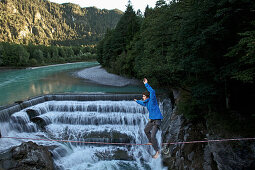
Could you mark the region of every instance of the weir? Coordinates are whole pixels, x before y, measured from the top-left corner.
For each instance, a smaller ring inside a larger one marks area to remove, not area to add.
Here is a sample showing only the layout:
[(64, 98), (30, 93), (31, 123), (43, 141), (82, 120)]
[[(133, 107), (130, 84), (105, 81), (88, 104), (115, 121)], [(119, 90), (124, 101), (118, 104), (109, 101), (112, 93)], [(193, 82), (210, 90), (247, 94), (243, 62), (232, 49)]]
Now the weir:
[[(27, 137), (37, 139), (41, 138), (46, 139), (58, 139), (65, 140), (102, 142), (123, 143), (134, 143), (139, 144), (148, 142), (144, 132), (144, 128), (148, 120), (148, 114), (146, 109), (132, 100), (135, 98), (140, 99), (141, 95), (133, 94), (58, 94), (56, 95), (47, 95), (33, 98), (18, 104), (3, 108), (0, 112), (0, 121), (2, 136)], [(64, 143), (52, 141), (32, 141), (38, 144), (46, 146), (52, 152), (56, 169), (132, 169), (163, 169), (161, 158), (156, 159), (152, 159), (151, 156), (154, 152), (151, 146), (123, 146), (117, 145), (90, 145), (82, 143)], [(17, 146), (26, 140), (0, 139), (0, 152), (7, 150), (12, 146)], [(164, 112), (164, 102), (159, 102), (162, 113)], [(160, 139), (161, 131), (157, 135), (160, 144)], [(170, 103), (169, 99), (166, 103)]]

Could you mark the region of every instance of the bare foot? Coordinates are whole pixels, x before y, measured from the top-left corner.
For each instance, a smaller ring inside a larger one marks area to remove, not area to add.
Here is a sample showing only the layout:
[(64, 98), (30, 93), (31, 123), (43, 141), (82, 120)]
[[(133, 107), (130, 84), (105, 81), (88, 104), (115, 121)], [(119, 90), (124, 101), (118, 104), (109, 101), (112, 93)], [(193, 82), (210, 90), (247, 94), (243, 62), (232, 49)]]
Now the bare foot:
[(147, 145), (152, 145), (152, 143), (148, 143)]
[(157, 159), (160, 153), (159, 152), (158, 150), (153, 157), (155, 159)]

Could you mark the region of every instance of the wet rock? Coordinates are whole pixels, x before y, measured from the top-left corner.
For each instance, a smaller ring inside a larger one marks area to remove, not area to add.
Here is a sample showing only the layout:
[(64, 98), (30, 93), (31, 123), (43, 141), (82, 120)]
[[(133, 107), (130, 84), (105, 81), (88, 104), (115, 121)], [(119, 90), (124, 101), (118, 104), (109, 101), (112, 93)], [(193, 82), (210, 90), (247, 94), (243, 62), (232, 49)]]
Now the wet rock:
[(87, 142), (102, 142), (119, 143), (130, 143), (134, 142), (135, 139), (133, 137), (123, 133), (116, 131), (106, 131), (102, 132), (96, 132), (88, 133), (83, 135), (83, 139)]
[(14, 103), (20, 104), (24, 102), (22, 101), (15, 101)]
[(116, 150), (110, 151), (100, 152), (96, 153), (96, 155), (99, 159), (104, 160), (127, 160), (131, 161), (136, 159), (131, 155), (129, 155), (127, 150), (124, 150), (118, 149)]
[[(255, 141), (232, 141), (230, 142), (216, 142), (204, 143), (184, 144), (168, 145), (163, 147), (162, 154), (163, 165), (168, 167), (170, 169), (186, 169), (190, 170), (192, 169), (219, 170), (238, 169), (236, 170), (250, 169), (250, 170), (254, 169), (255, 163)], [(219, 139), (224, 138), (219, 134), (217, 134), (212, 131), (213, 128), (208, 128), (206, 121), (196, 122), (196, 123), (186, 120), (182, 114), (176, 114), (175, 109), (174, 108), (172, 114), (164, 114), (164, 119), (162, 123), (162, 141), (165, 143), (175, 142), (190, 141), (194, 141), (212, 139)], [(170, 106), (169, 109), (172, 109)], [(164, 112), (168, 113), (165, 111), (165, 107)]]
[(27, 109), (26, 111), (30, 119), (30, 120), (39, 115), (39, 113), (35, 110), (31, 109)]
[(32, 122), (36, 124), (37, 124), (37, 125), (41, 130), (45, 130), (45, 127), (47, 124), (43, 118), (39, 117), (35, 117), (31, 119)]
[(54, 168), (52, 156), (51, 152), (49, 152), (47, 148), (43, 146), (38, 145), (30, 141), (31, 142), (22, 143), (20, 146), (14, 147), (4, 153), (0, 154), (0, 169), (7, 169), (18, 170), (22, 169), (27, 170), (53, 170)]

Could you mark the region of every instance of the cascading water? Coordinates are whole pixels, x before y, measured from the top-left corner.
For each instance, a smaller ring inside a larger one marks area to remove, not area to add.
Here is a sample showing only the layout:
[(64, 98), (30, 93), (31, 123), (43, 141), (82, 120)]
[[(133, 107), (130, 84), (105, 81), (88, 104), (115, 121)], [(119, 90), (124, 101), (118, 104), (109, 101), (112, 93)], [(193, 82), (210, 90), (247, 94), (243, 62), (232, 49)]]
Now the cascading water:
[[(143, 144), (148, 142), (143, 130), (148, 120), (147, 110), (133, 101), (120, 101), (98, 100), (96, 101), (48, 101), (31, 106), (14, 113), (7, 120), (5, 114), (5, 121), (1, 120), (1, 130), (3, 136), (9, 136), (34, 138), (71, 140), (75, 141), (114, 142)], [(150, 156), (155, 153), (151, 146), (143, 145), (112, 145), (73, 143), (65, 143), (50, 141), (32, 141), (38, 144), (46, 146), (50, 149), (53, 154), (54, 161), (57, 169), (147, 169), (163, 169), (161, 158), (154, 159)], [(12, 146), (18, 145), (25, 140), (4, 139), (0, 139), (0, 151), (6, 150)], [(36, 113), (33, 117), (27, 113), (29, 109), (33, 109)], [(159, 130), (157, 137), (160, 145), (160, 139), (161, 133)]]

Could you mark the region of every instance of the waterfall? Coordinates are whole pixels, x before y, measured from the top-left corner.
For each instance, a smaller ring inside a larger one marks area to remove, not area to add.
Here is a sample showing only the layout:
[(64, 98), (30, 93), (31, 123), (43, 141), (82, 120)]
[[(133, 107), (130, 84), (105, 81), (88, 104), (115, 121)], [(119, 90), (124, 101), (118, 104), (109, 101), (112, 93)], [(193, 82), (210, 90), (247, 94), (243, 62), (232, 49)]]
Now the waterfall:
[[(27, 101), (23, 103), (22, 109), (9, 115), (5, 122), (3, 117), (0, 122), (2, 134), (4, 136), (8, 136), (51, 139), (59, 139), (63, 140), (103, 142), (120, 143), (133, 143), (137, 144), (148, 143), (144, 130), (146, 124), (148, 120), (148, 113), (146, 109), (132, 100), (134, 96), (130, 95), (130, 97), (123, 95), (113, 97), (101, 94), (101, 98), (96, 95), (94, 96), (90, 95), (89, 97), (79, 96), (78, 100), (74, 101), (74, 97), (60, 96), (50, 96), (40, 97), (39, 101), (33, 98), (32, 102)], [(151, 146), (143, 145), (108, 145), (76, 143), (65, 143), (50, 141), (32, 141), (41, 145), (48, 146), (53, 154), (54, 161), (57, 169), (148, 169), (163, 169), (161, 158), (156, 159), (152, 159), (151, 155), (155, 153)], [(11, 146), (18, 145), (26, 140), (0, 139), (0, 151), (6, 150)], [(161, 142), (160, 138), (161, 132), (159, 131), (157, 135), (159, 145)], [(32, 117), (28, 110), (33, 110), (35, 113)]]

